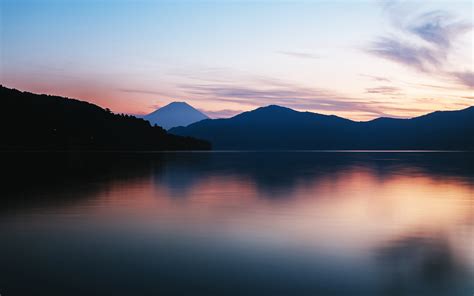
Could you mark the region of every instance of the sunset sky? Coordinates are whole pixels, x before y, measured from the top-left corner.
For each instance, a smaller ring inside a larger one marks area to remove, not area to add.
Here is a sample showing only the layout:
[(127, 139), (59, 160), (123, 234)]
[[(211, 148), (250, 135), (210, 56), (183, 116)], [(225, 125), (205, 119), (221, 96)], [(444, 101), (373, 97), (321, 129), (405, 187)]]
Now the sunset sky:
[(276, 104), (300, 110), (337, 115), (356, 120), (366, 120), (381, 116), (410, 117), (438, 110), (454, 110), (474, 105), (473, 25), (474, 11), (472, 1), (272, 1), (268, 0), (254, 1), (191, 1), (43, 0), (0, 0), (0, 84), (22, 90), (79, 98), (122, 113), (144, 114), (173, 101), (185, 101), (213, 117), (226, 117), (261, 106)]

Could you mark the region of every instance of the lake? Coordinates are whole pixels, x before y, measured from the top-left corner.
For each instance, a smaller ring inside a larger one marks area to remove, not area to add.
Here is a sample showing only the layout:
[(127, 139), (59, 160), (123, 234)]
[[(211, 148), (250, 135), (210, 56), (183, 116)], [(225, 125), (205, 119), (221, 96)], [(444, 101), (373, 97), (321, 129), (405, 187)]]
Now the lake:
[(3, 178), (0, 220), (0, 295), (27, 295), (365, 295), (473, 295), (474, 288), (474, 154), (458, 152), (345, 152), (274, 152), (80, 153), (1, 153)]

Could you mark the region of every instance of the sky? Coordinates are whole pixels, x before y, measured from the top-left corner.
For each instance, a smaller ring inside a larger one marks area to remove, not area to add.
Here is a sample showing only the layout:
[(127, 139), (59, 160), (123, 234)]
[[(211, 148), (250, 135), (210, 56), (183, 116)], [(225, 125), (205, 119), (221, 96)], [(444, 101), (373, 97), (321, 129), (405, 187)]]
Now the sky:
[(72, 97), (91, 102), (118, 113), (146, 114), (173, 101), (185, 101), (214, 118), (227, 117), (263, 106), (275, 104), (298, 110), (337, 115), (355, 120), (369, 120), (381, 116), (412, 117), (438, 110), (458, 110), (474, 105), (474, 60), (473, 37), (474, 9), (472, 1), (369, 0), (365, 1), (280, 1), (260, 0), (222, 1), (176, 0), (172, 1), (72, 0), (0, 0), (0, 84), (21, 90)]

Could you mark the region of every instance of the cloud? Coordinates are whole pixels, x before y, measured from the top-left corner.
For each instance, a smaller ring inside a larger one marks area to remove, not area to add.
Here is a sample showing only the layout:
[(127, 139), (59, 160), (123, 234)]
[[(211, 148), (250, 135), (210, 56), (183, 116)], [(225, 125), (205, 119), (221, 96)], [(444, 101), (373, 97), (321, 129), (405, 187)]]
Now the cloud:
[(260, 107), (267, 105), (274, 104), (301, 110), (310, 110), (330, 114), (338, 112), (343, 112), (365, 114), (364, 117), (391, 116), (383, 111), (417, 111), (410, 108), (401, 108), (400, 106), (381, 101), (369, 101), (365, 98), (354, 98), (342, 95), (332, 91), (324, 89), (302, 87), (295, 85), (274, 81), (270, 83), (254, 85), (218, 84), (183, 84), (179, 86), (192, 96), (220, 102), (235, 103), (248, 106)]
[(166, 94), (162, 93), (162, 92), (150, 90), (142, 89), (118, 89), (118, 91), (128, 93), (135, 93), (149, 95), (166, 96)]
[(432, 12), (425, 13), (419, 16), (415, 22), (408, 27), (408, 31), (409, 31), (420, 38), (436, 46), (436, 47), (448, 49), (451, 47), (453, 41), (461, 34), (466, 32), (471, 29), (471, 25), (469, 23), (455, 20), (452, 16), (442, 11), (430, 11)]
[(202, 112), (207, 115), (211, 118), (227, 118), (232, 117), (240, 113), (245, 112), (242, 110), (234, 110), (230, 109), (216, 110), (208, 110), (198, 109)]
[(392, 37), (381, 37), (372, 43), (370, 47), (367, 51), (372, 54), (398, 63), (415, 68), (420, 71), (426, 72), (432, 69), (440, 66), (445, 58), (445, 53), (428, 48), (417, 46), (400, 41)]
[(320, 59), (321, 57), (315, 54), (311, 53), (302, 52), (286, 51), (280, 51), (277, 53), (284, 55), (297, 58), (308, 59)]
[(452, 49), (455, 42), (461, 35), (472, 29), (472, 24), (458, 19), (454, 16), (444, 11), (438, 10), (431, 11), (418, 14), (414, 14), (403, 5), (401, 1), (387, 0), (381, 2), (384, 11), (388, 13), (391, 18), (393, 25), (401, 35), (380, 36), (370, 43), (365, 51), (371, 54), (427, 74), (450, 79), (454, 78), (469, 88), (473, 88), (472, 73), (466, 72), (454, 72), (447, 70), (448, 66), (448, 56), (452, 53)]
[(454, 77), (458, 79), (458, 81), (462, 83), (464, 85), (469, 87), (470, 88), (474, 88), (474, 72), (466, 71), (464, 72), (455, 72), (451, 73)]
[(389, 86), (380, 86), (378, 87), (370, 88), (366, 88), (366, 92), (370, 94), (374, 94), (391, 95), (391, 96), (396, 95), (401, 95), (401, 89), (397, 87)]
[(359, 76), (366, 77), (367, 77), (375, 81), (382, 82), (391, 82), (391, 80), (385, 77), (371, 75), (363, 74), (359, 74)]

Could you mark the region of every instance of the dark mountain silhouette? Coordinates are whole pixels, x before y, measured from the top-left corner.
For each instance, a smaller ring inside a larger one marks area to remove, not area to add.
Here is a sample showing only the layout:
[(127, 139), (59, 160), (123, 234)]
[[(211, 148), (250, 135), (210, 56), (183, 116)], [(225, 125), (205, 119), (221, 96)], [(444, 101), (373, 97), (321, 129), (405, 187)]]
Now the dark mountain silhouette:
[(143, 119), (147, 120), (153, 125), (155, 124), (164, 128), (169, 129), (174, 127), (185, 126), (208, 118), (206, 115), (191, 106), (185, 102), (173, 102), (143, 117)]
[(357, 122), (335, 116), (324, 115), (308, 112), (299, 112), (288, 108), (273, 105), (242, 113), (229, 119), (204, 120), (185, 127), (172, 128), (170, 132), (177, 135), (198, 137), (212, 142), (214, 149), (244, 149), (248, 150), (275, 149), (309, 149), (413, 149), (474, 150), (474, 106), (458, 111), (440, 111), (410, 119), (380, 118), (366, 122)]
[(0, 132), (1, 136), (0, 149), (7, 150), (99, 150), (107, 149), (116, 150), (191, 150), (210, 149), (210, 143), (188, 137), (182, 137), (170, 134), (160, 127), (152, 127), (149, 122), (129, 115), (113, 114), (110, 110), (101, 108), (93, 104), (77, 100), (55, 96), (33, 94), (0, 86), (0, 94), (3, 113), (0, 117)]

